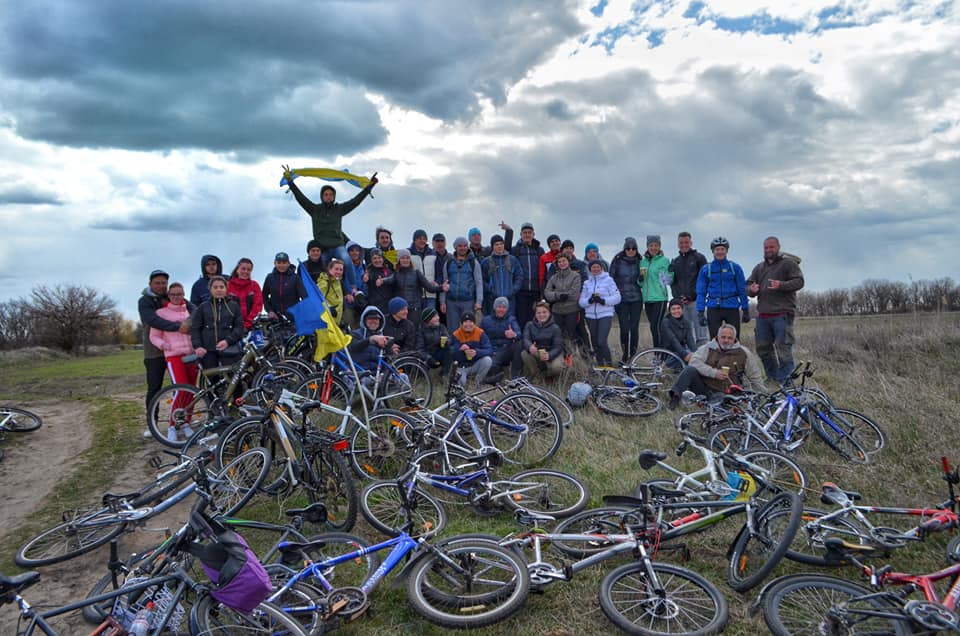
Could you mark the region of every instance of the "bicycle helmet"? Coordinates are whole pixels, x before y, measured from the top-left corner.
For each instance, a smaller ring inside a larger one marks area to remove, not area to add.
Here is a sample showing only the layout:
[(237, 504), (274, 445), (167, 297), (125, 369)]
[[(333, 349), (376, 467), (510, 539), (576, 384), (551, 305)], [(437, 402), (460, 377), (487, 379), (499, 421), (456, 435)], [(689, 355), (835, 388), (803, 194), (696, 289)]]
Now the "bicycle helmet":
[(721, 236), (716, 236), (710, 243), (710, 249), (712, 250), (718, 246), (722, 246), (729, 249), (729, 242), (726, 238)]
[(568, 391), (567, 398), (568, 403), (574, 407), (580, 407), (585, 405), (589, 396), (592, 392), (592, 388), (589, 384), (582, 382), (575, 382), (570, 387)]

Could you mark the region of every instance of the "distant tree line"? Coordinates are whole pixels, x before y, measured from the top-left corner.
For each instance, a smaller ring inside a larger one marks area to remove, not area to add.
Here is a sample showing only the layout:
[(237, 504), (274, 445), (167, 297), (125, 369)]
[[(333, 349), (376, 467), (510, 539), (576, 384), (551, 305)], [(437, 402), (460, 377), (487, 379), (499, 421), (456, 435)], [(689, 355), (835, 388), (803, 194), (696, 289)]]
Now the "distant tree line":
[(116, 308), (116, 302), (108, 296), (91, 287), (75, 285), (57, 285), (53, 287), (42, 285), (32, 289), (29, 297), (0, 302), (0, 350), (4, 350), (32, 346), (43, 346), (59, 349), (74, 355), (82, 354), (90, 345), (115, 344), (132, 344), (138, 341), (138, 324), (125, 320)]
[(869, 279), (852, 288), (831, 289), (818, 292), (804, 291), (798, 292), (798, 314), (804, 316), (856, 315), (951, 311), (960, 311), (960, 287), (949, 276), (932, 280), (919, 280), (909, 282)]

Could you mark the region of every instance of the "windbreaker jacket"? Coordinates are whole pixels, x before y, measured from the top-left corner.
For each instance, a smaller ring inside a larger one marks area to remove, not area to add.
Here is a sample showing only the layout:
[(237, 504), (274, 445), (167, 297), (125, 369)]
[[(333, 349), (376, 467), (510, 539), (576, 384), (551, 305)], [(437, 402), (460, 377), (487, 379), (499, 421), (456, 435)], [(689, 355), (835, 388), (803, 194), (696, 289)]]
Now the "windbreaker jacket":
[(311, 217), (312, 223), (313, 237), (324, 250), (342, 246), (347, 242), (347, 238), (342, 231), (342, 217), (354, 210), (370, 193), (371, 185), (363, 189), (354, 197), (345, 203), (314, 203), (303, 194), (294, 181), (289, 181), (289, 187), (295, 198), (306, 213)]
[(648, 268), (642, 282), (642, 295), (644, 302), (661, 302), (669, 300), (670, 288), (673, 278), (673, 273), (669, 270), (670, 262), (662, 252), (653, 257), (646, 252), (639, 266)]
[[(613, 316), (616, 306), (621, 300), (621, 295), (611, 276), (606, 272), (601, 271), (599, 275), (595, 276), (591, 274), (583, 285), (579, 300), (580, 307), (584, 309), (585, 316), (589, 319), (598, 319)], [(596, 303), (592, 304), (588, 301), (595, 293), (605, 300), (605, 304)]]
[(512, 255), (517, 258), (522, 268), (523, 273), (520, 285), (517, 291), (539, 292), (542, 288), (539, 275), (539, 268), (540, 258), (545, 253), (538, 240), (534, 238), (530, 245), (524, 244), (521, 240), (516, 243), (511, 250)]
[(749, 302), (746, 291), (745, 280), (742, 268), (736, 263), (727, 259), (721, 260), (716, 259), (703, 266), (698, 276), (696, 306), (699, 313), (709, 307), (733, 309), (740, 308), (744, 310), (749, 310)]

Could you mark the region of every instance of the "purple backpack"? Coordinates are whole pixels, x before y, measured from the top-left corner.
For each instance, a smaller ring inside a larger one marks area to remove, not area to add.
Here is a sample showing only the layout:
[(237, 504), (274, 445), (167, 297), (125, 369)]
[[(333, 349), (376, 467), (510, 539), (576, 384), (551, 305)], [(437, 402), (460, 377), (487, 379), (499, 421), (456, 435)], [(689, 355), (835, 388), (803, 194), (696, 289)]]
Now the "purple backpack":
[(249, 613), (270, 594), (272, 588), (269, 576), (255, 554), (240, 535), (209, 519), (205, 519), (213, 531), (213, 539), (207, 544), (190, 543), (187, 551), (199, 558), (203, 570), (215, 586), (210, 593), (215, 600), (242, 613)]

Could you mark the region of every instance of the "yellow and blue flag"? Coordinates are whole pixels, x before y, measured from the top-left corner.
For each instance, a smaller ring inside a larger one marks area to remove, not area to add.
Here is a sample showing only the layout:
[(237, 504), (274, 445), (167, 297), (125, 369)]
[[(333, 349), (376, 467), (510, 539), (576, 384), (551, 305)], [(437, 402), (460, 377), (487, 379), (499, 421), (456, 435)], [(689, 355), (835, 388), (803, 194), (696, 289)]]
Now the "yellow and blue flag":
[(351, 341), (351, 336), (343, 332), (332, 315), (323, 294), (315, 282), (311, 279), (306, 267), (301, 261), (299, 265), (303, 287), (306, 291), (306, 297), (288, 309), (294, 319), (298, 335), (306, 335), (315, 334), (317, 343), (314, 358), (317, 362), (331, 353), (341, 350)]
[(290, 181), (300, 176), (314, 177), (329, 181), (345, 181), (361, 189), (367, 187), (371, 180), (367, 177), (355, 175), (346, 170), (341, 171), (325, 168), (304, 168), (300, 169), (290, 170), (290, 179), (285, 176), (281, 179), (280, 186), (288, 185)]

